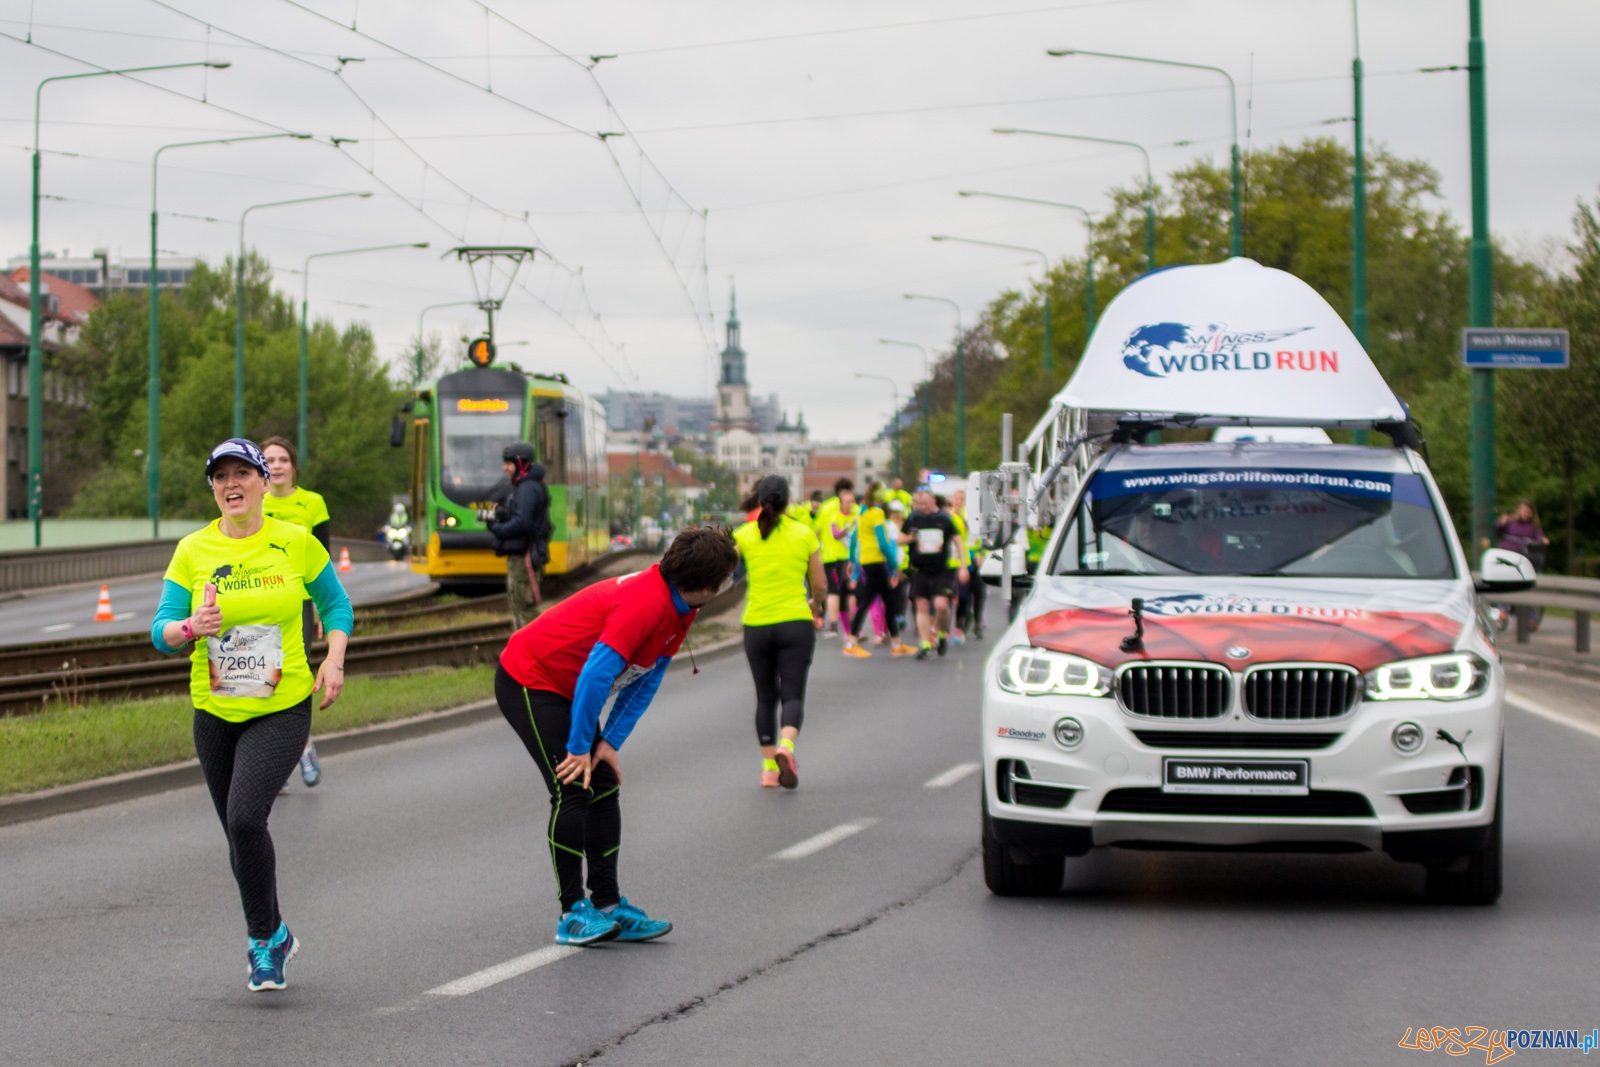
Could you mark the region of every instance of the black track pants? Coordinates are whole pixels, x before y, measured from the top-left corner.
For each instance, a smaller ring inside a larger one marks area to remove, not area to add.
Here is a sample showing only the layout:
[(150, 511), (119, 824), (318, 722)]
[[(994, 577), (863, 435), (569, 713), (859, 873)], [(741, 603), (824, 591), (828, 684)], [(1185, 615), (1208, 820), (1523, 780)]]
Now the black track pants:
[(987, 592), (987, 586), (978, 575), (977, 568), (973, 567), (969, 571), (969, 581), (967, 587), (970, 591), (971, 606), (970, 621), (974, 627), (982, 628)]
[(250, 939), (270, 939), (281, 922), (276, 887), (274, 846), (268, 830), (268, 819), (277, 794), (298, 761), (310, 734), (312, 696), (300, 704), (241, 723), (229, 722), (198, 708), (194, 711), (193, 736), (202, 771), (229, 844), (231, 866), (239, 888)]
[(619, 782), (609, 763), (596, 763), (588, 790), (579, 781), (564, 785), (555, 778), (555, 767), (567, 756), (566, 744), (571, 726), (571, 701), (557, 693), (523, 688), (503, 667), (496, 667), (495, 694), (500, 710), (531, 754), (550, 794), (551, 811), (546, 830), (563, 914), (584, 897), (584, 866), (587, 859), (589, 896), (596, 907), (609, 907), (621, 898), (616, 874), (621, 832)]
[(799, 730), (802, 725), (806, 681), (816, 642), (815, 630), (811, 621), (806, 619), (761, 626), (745, 626), (743, 633), (744, 646), (756, 689), (755, 725), (760, 745), (776, 744), (778, 730), (778, 708), (781, 702), (781, 726)]
[(868, 615), (872, 603), (875, 598), (881, 598), (884, 602), (886, 626), (891, 637), (898, 637), (899, 627), (894, 592), (889, 585), (889, 571), (886, 563), (867, 563), (861, 565), (861, 577), (856, 590), (857, 609), (850, 630), (851, 634), (859, 638), (862, 625)]

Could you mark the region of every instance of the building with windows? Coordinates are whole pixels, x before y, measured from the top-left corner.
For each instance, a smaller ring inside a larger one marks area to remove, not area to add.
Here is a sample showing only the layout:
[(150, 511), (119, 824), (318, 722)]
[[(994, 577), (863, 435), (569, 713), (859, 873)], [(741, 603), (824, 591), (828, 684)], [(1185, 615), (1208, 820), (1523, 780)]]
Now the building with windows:
[[(83, 287), (96, 298), (102, 300), (112, 293), (126, 289), (147, 290), (150, 284), (151, 272), (149, 259), (125, 261), (122, 257), (112, 257), (106, 249), (96, 249), (88, 256), (47, 253), (41, 257), (41, 273), (54, 276), (64, 282)], [(183, 288), (192, 278), (197, 260), (192, 257), (157, 257), (156, 283), (160, 288), (177, 290)], [(22, 283), (26, 284), (29, 256), (10, 257), (5, 271), (15, 279), (20, 270)]]

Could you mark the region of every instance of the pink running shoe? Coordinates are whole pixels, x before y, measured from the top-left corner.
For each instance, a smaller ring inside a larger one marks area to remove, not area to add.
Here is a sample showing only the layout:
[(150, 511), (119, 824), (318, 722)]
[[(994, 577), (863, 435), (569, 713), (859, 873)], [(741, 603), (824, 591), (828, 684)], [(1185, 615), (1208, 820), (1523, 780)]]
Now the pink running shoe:
[(763, 769), (761, 774), (760, 785), (763, 788), (777, 788), (780, 784), (780, 772), (776, 770), (771, 770)]
[(778, 784), (787, 789), (794, 789), (798, 786), (797, 761), (794, 753), (780, 745), (774, 757), (779, 767), (777, 778)]

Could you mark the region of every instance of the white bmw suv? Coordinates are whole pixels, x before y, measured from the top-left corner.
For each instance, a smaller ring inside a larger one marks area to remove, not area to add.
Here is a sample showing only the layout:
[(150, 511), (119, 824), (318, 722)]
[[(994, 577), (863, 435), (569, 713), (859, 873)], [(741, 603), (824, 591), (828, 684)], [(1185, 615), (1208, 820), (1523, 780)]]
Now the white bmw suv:
[(1529, 587), (1533, 568), (1522, 556), (1490, 550), (1477, 586), (1424, 461), (1413, 449), (1241, 442), (1112, 446), (1098, 457), (1055, 529), (1020, 610), (987, 663), (983, 698), (984, 776), (983, 848), (987, 885), (1001, 895), (1058, 891), (1067, 859), (1099, 846), (1331, 852), (1375, 850), (1426, 866), (1428, 897), (1440, 902), (1493, 903), (1501, 892), (1502, 668), (1474, 592)]

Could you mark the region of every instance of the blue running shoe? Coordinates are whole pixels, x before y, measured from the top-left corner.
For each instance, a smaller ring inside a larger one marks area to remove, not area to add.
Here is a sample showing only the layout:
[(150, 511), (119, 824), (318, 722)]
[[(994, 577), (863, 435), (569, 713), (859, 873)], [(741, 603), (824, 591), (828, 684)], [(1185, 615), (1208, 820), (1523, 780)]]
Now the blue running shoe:
[(300, 770), (303, 782), (308, 787), (314, 787), (320, 782), (321, 770), (314, 744), (308, 744), (299, 761)]
[(625, 942), (646, 942), (663, 936), (672, 930), (672, 922), (650, 919), (641, 909), (630, 904), (626, 897), (622, 897), (615, 908), (607, 914), (619, 923), (620, 931), (617, 936), (617, 940)]
[(559, 920), (555, 939), (558, 944), (583, 946), (610, 941), (619, 935), (622, 928), (617, 920), (594, 908), (589, 900), (581, 899)]
[(280, 926), (270, 940), (247, 940), (247, 955), (249, 974), (248, 988), (252, 991), (283, 990), (287, 985), (285, 973), (285, 965), (298, 951), (299, 943), (284, 923), (280, 922)]

